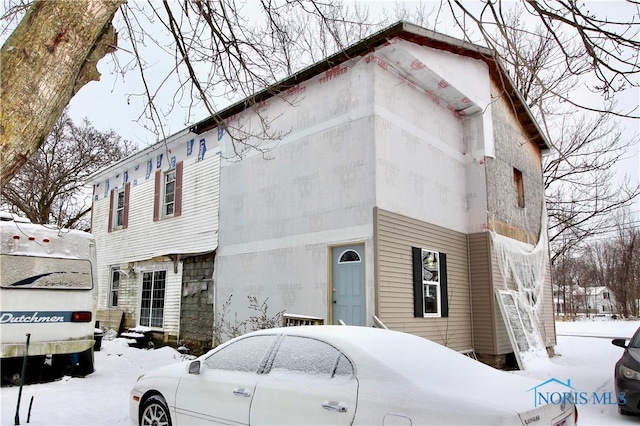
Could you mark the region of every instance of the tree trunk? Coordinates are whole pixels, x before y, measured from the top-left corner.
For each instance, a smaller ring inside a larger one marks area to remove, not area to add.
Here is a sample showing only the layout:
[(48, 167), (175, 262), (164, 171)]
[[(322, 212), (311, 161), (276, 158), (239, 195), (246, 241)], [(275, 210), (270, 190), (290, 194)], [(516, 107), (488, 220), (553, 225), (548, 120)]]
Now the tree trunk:
[(0, 151), (2, 158), (0, 172), (0, 186), (4, 185), (39, 147), (75, 93), (90, 80), (99, 80), (100, 75), (96, 67), (98, 60), (115, 49), (116, 37), (111, 21), (118, 7), (127, 0), (89, 0), (79, 1), (57, 0), (36, 0), (2, 47), (0, 54), (1, 73), (0, 124)]

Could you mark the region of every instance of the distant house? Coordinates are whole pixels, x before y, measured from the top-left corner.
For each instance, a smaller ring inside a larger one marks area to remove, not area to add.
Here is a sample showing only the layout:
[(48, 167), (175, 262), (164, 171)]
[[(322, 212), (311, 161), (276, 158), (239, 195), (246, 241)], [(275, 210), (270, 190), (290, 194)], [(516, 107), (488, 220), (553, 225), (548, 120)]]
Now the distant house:
[[(549, 145), (492, 51), (405, 23), (398, 23), (238, 104), (171, 137), (94, 176), (93, 232), (98, 240), (100, 309), (124, 309), (127, 324), (148, 326), (168, 340), (193, 339), (207, 345), (214, 313), (220, 313), (224, 304), (241, 319), (249, 316), (247, 295), (267, 302), (270, 311), (320, 318), (326, 324), (373, 325), (375, 316), (389, 328), (416, 334), (458, 350), (473, 349), (484, 362), (502, 366), (514, 349), (518, 325), (536, 329), (544, 346), (555, 346), (552, 293), (547, 248), (542, 162)], [(280, 140), (249, 139), (268, 154), (247, 150), (240, 161), (234, 157), (232, 130), (238, 127), (251, 136), (265, 121)]]
[(594, 287), (579, 288), (575, 298), (576, 302), (576, 313), (591, 316), (609, 316), (617, 313), (614, 293), (607, 286), (596, 286)]

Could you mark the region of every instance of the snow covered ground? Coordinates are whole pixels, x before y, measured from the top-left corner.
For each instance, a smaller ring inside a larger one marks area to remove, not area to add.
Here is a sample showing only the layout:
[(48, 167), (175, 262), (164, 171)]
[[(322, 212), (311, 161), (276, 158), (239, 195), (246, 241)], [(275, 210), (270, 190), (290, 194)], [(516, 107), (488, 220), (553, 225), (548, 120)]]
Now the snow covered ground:
[[(129, 391), (139, 375), (151, 368), (181, 361), (183, 357), (176, 351), (167, 347), (154, 350), (131, 349), (122, 338), (103, 342), (101, 351), (96, 353), (96, 372), (84, 379), (67, 377), (53, 383), (24, 386), (19, 417), (21, 424), (26, 425), (29, 405), (33, 397), (30, 421), (31, 425), (131, 425), (128, 415)], [(542, 359), (531, 362), (530, 370), (511, 373), (533, 377), (542, 383), (551, 378), (565, 383), (571, 379), (571, 386), (582, 392), (602, 394), (613, 391), (613, 369), (623, 350), (611, 344), (611, 337), (630, 337), (640, 325), (640, 321), (600, 321), (556, 322), (558, 335), (557, 356), (551, 359)], [(615, 404), (595, 404), (590, 402), (579, 406), (579, 425), (617, 425), (638, 424), (640, 418), (619, 416)], [(0, 388), (0, 420), (2, 425), (13, 425), (19, 387)], [(582, 337), (568, 336), (574, 333)]]

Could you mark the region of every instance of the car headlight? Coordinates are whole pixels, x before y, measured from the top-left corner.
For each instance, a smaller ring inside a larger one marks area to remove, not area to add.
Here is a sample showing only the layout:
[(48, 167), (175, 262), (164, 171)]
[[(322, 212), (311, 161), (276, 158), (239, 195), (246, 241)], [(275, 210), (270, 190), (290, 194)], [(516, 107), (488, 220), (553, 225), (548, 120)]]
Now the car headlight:
[(619, 372), (621, 377), (631, 380), (640, 380), (640, 373), (634, 370), (623, 365), (620, 365)]

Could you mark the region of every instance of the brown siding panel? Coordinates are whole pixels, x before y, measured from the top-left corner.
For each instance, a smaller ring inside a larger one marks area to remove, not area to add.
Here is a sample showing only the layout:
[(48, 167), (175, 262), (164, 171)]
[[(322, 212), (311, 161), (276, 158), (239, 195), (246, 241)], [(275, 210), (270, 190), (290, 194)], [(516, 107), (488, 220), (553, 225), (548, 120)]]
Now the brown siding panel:
[[(376, 209), (376, 227), (377, 231), (376, 252), (378, 257), (376, 281), (377, 295), (377, 311), (380, 318), (389, 328), (415, 334), (445, 345), (455, 350), (469, 349), (473, 347), (469, 285), (467, 238), (465, 234), (439, 227), (394, 213)], [(411, 247), (420, 247), (433, 249), (447, 254), (447, 263), (449, 307), (449, 318), (414, 318), (413, 311), (412, 256)]]
[(495, 301), (492, 288), (491, 273), (491, 267), (489, 259), (490, 254), (490, 234), (486, 232), (469, 235), (469, 248), (471, 279), (471, 287), (473, 314), (473, 322), (474, 346), (477, 352), (488, 354), (496, 354), (495, 325), (494, 313), (495, 305)]

